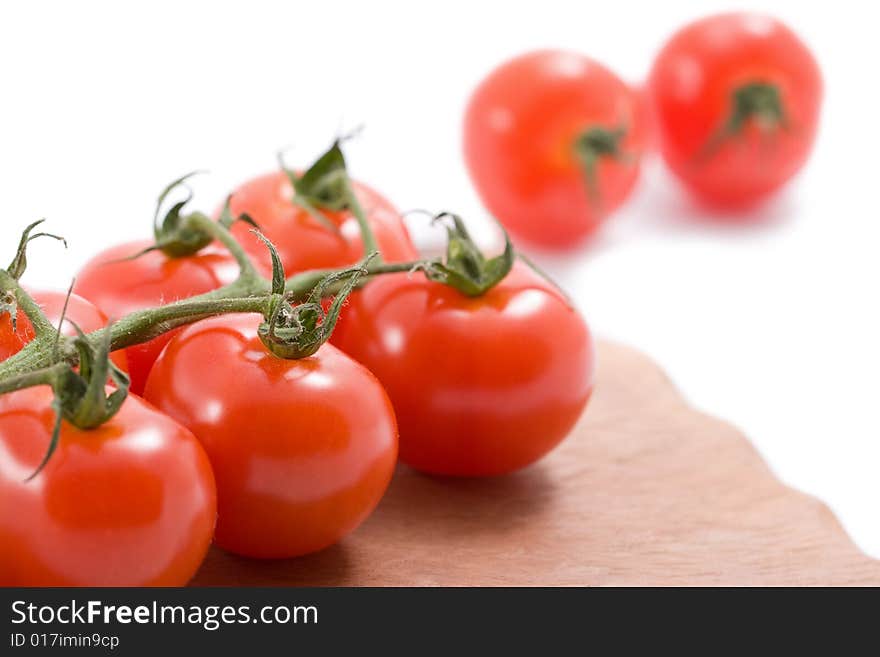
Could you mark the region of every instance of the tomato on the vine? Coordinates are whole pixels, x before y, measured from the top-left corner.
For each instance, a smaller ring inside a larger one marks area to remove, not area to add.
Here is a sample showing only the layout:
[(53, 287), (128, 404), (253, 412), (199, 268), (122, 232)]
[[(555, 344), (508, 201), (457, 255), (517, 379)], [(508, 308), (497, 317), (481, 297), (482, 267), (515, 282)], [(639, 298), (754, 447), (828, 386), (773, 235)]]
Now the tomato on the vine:
[(820, 70), (812, 54), (790, 29), (773, 18), (749, 13), (733, 13), (712, 16), (692, 23), (675, 34), (657, 56), (648, 82), (663, 156), (676, 175), (703, 201), (721, 207), (739, 207), (753, 204), (778, 189), (801, 168), (809, 156), (817, 130), (822, 94)]
[[(195, 254), (181, 257), (171, 257), (158, 250), (150, 251), (135, 258), (131, 257), (152, 245), (148, 241), (138, 241), (111, 247), (92, 258), (77, 275), (74, 290), (93, 303), (109, 318), (118, 319), (131, 312), (172, 302), (214, 290), (233, 281), (238, 274), (238, 267), (233, 257), (218, 245), (212, 244)], [(173, 330), (148, 342), (125, 349), (131, 381), (131, 392), (141, 395), (150, 369), (161, 351), (173, 335)]]
[(47, 451), (55, 420), (52, 391), (47, 387), (34, 387), (0, 396), (0, 586), (180, 586), (186, 584), (199, 567), (210, 544), (215, 521), (216, 497), (213, 475), (205, 452), (189, 431), (136, 397), (128, 398), (114, 417), (98, 428), (82, 431), (64, 421), (54, 453), (40, 472), (29, 481)]
[[(256, 222), (262, 232), (276, 247), (286, 272), (292, 274), (311, 269), (335, 268), (354, 264), (363, 257), (363, 244), (358, 223), (351, 211), (347, 209), (335, 211), (321, 210), (321, 214), (334, 228), (318, 221), (307, 210), (293, 202), (294, 192), (287, 173), (280, 171), (259, 176), (240, 185), (230, 197), (230, 209), (234, 215), (247, 214)], [(385, 198), (369, 187), (353, 180), (352, 187), (366, 215), (384, 259), (390, 262), (411, 260), (417, 255), (399, 212)], [(268, 250), (247, 225), (240, 223), (231, 227), (232, 233), (264, 271), (271, 271)]]
[(526, 466), (546, 454), (567, 435), (583, 411), (592, 390), (594, 361), (592, 340), (586, 324), (557, 289), (519, 262), (501, 281), (480, 296), (470, 297), (447, 285), (427, 280), (423, 273), (382, 275), (369, 283), (349, 302), (331, 341), (371, 370), (384, 385), (394, 405), (400, 432), (400, 460), (429, 474), (479, 476), (504, 474)]
[(634, 92), (612, 72), (591, 58), (565, 51), (538, 51), (519, 56), (497, 67), (474, 91), (464, 116), (464, 155), (472, 179), (487, 209), (512, 232), (536, 244), (551, 247), (566, 247), (594, 233), (601, 221), (626, 200), (637, 178), (642, 140), (641, 112)]
[[(85, 299), (72, 293), (67, 301), (66, 321), (61, 326), (63, 333), (70, 336), (76, 335), (74, 325), (78, 326), (83, 332), (87, 333), (103, 328), (106, 324), (106, 317), (98, 308)], [(5, 359), (21, 350), (24, 346), (33, 340), (35, 335), (30, 321), (19, 307), (16, 317), (15, 329), (8, 313), (0, 313), (0, 361)], [(67, 294), (55, 291), (35, 291), (30, 293), (50, 322), (57, 327), (60, 321)], [(116, 352), (110, 356), (119, 368), (124, 370), (128, 369), (124, 352)]]
[(311, 357), (288, 360), (272, 355), (258, 337), (259, 316), (239, 314), (208, 319), (185, 328), (170, 342), (155, 364), (146, 385), (145, 398), (192, 430), (206, 449), (217, 479), (218, 501), (217, 545), (231, 552), (259, 558), (294, 557), (319, 550), (334, 543), (358, 526), (378, 504), (392, 476), (397, 454), (397, 432), (393, 409), (383, 388), (370, 372), (328, 343), (321, 346)]

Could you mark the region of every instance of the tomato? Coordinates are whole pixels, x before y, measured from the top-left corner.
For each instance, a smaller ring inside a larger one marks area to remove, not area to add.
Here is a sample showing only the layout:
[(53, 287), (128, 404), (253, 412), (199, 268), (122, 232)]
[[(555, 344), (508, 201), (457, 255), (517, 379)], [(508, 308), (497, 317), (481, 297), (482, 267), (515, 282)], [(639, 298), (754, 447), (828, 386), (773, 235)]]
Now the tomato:
[[(75, 323), (85, 334), (106, 326), (106, 316), (90, 302), (75, 294), (71, 294), (68, 304), (66, 317), (69, 320), (62, 325), (62, 333), (71, 336), (75, 335), (75, 329), (71, 323)], [(5, 359), (19, 351), (35, 337), (32, 326), (26, 315), (19, 308), (16, 319), (16, 330), (13, 332), (11, 319), (7, 313), (0, 314), (0, 361)], [(53, 291), (33, 291), (30, 295), (41, 307), (45, 315), (54, 326), (58, 327), (67, 294)], [(114, 362), (123, 370), (128, 369), (124, 352), (118, 352), (110, 355)]]
[(39, 386), (0, 396), (0, 586), (178, 586), (186, 584), (199, 567), (210, 545), (216, 512), (215, 486), (209, 462), (202, 448), (189, 431), (134, 396), (128, 398), (114, 418), (95, 430), (83, 431), (63, 422), (58, 445), (45, 467), (31, 481), (24, 481), (34, 472), (46, 452), (54, 423), (51, 389)]
[(586, 406), (593, 384), (593, 344), (586, 325), (556, 289), (518, 262), (503, 280), (480, 297), (468, 297), (443, 284), (427, 280), (422, 273), (385, 275), (372, 281), (349, 301), (333, 336), (333, 342), (371, 370), (384, 385), (394, 405), (400, 429), (400, 459), (424, 472), (445, 475), (477, 476), (502, 474), (524, 467), (546, 454), (568, 434)]
[[(334, 268), (354, 264), (364, 257), (358, 222), (349, 211), (334, 212), (323, 210), (322, 214), (338, 228), (338, 233), (321, 224), (306, 211), (293, 203), (293, 189), (287, 176), (282, 170), (255, 178), (241, 185), (231, 196), (230, 207), (233, 216), (248, 214), (277, 248), (282, 263), (288, 275), (311, 269)], [(353, 188), (373, 230), (384, 259), (390, 263), (415, 259), (417, 254), (398, 211), (385, 199), (366, 185), (353, 181)], [(265, 272), (272, 271), (267, 247), (252, 233), (248, 225), (240, 222), (232, 226), (232, 233)]]
[(788, 27), (769, 17), (745, 13), (715, 15), (688, 25), (673, 36), (656, 57), (648, 84), (659, 133), (660, 149), (669, 166), (693, 193), (710, 205), (736, 208), (755, 203), (778, 189), (802, 167), (810, 154), (817, 128), (823, 87), (817, 63), (808, 49)]
[[(233, 258), (219, 246), (212, 245), (192, 256), (172, 258), (159, 251), (152, 251), (134, 259), (125, 259), (151, 245), (151, 242), (132, 242), (113, 247), (98, 254), (85, 265), (76, 278), (75, 291), (93, 303), (112, 319), (118, 319), (131, 312), (183, 299), (210, 291), (231, 282), (237, 277), (238, 267)], [(128, 362), (132, 393), (142, 394), (149, 371), (164, 346), (174, 336), (173, 330), (146, 343), (125, 349)]]
[(182, 330), (169, 344), (152, 369), (144, 397), (189, 428), (204, 444), (214, 469), (218, 487), (217, 545), (229, 551), (258, 558), (294, 557), (328, 547), (358, 526), (379, 502), (392, 476), (397, 454), (397, 430), (392, 407), (382, 387), (371, 373), (328, 343), (313, 355), (299, 360), (285, 360), (268, 353), (257, 335), (258, 315), (228, 315), (199, 322)]
[(465, 159), (475, 187), (490, 212), (512, 232), (536, 244), (551, 247), (565, 247), (594, 233), (601, 221), (627, 198), (637, 179), (642, 138), (641, 114), (635, 94), (614, 74), (596, 61), (570, 52), (538, 50), (515, 58), (495, 69), (475, 90), (465, 112), (463, 142)]

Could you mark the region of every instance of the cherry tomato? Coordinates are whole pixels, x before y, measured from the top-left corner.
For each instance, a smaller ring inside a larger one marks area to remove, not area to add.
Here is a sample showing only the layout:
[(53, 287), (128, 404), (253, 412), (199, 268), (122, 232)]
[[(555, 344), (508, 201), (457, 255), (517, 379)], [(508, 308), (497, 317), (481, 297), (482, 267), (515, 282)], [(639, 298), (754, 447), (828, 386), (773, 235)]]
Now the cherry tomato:
[[(338, 234), (292, 203), (293, 189), (286, 174), (280, 171), (255, 178), (241, 185), (231, 196), (230, 208), (233, 215), (248, 214), (277, 248), (282, 263), (288, 275), (310, 269), (333, 268), (354, 264), (364, 257), (358, 222), (349, 211), (336, 212), (322, 211), (323, 215), (338, 228)], [(369, 187), (355, 181), (353, 188), (373, 230), (384, 259), (390, 262), (406, 261), (417, 258), (417, 252), (412, 244), (400, 214), (389, 202)], [(233, 234), (265, 272), (271, 271), (270, 258), (265, 245), (254, 235), (248, 225), (240, 222), (232, 226)]]
[(789, 28), (773, 18), (747, 13), (715, 15), (688, 25), (673, 36), (657, 56), (648, 84), (658, 128), (662, 154), (673, 171), (698, 197), (711, 205), (734, 208), (752, 204), (778, 189), (802, 167), (811, 151), (818, 124), (822, 94), (821, 74), (810, 51)]
[(546, 454), (567, 435), (584, 409), (592, 390), (594, 357), (591, 337), (583, 320), (553, 287), (518, 262), (504, 280), (480, 297), (468, 297), (446, 285), (426, 280), (422, 274), (390, 274), (371, 281), (342, 313), (333, 342), (371, 370), (384, 385), (396, 410), (400, 431), (400, 460), (424, 472), (445, 475), (478, 476), (503, 474), (524, 467)]
[[(132, 242), (113, 247), (98, 254), (85, 265), (76, 278), (75, 291), (93, 303), (112, 319), (118, 319), (131, 312), (183, 299), (210, 291), (233, 281), (238, 273), (238, 267), (233, 258), (219, 246), (212, 245), (192, 256), (171, 258), (159, 251), (152, 251), (134, 259), (125, 259), (149, 246), (150, 242)], [(132, 393), (142, 394), (149, 371), (164, 346), (174, 336), (172, 331), (146, 343), (126, 348)]]
[(464, 156), (475, 187), (490, 212), (512, 232), (536, 244), (552, 247), (565, 247), (594, 233), (601, 220), (625, 201), (637, 178), (642, 139), (639, 107), (634, 93), (608, 69), (587, 57), (564, 51), (537, 51), (520, 56), (499, 66), (477, 87), (470, 100), (464, 119)]
[(180, 586), (186, 584), (199, 567), (210, 544), (216, 515), (216, 492), (211, 468), (203, 449), (188, 430), (135, 397), (128, 398), (113, 419), (98, 428), (84, 432), (64, 422), (56, 450), (44, 468), (31, 481), (24, 481), (34, 472), (46, 452), (54, 423), (51, 389), (40, 386), (0, 396), (0, 586)]
[[(90, 302), (75, 294), (71, 294), (68, 304), (66, 316), (68, 320), (62, 326), (62, 333), (71, 336), (75, 335), (75, 329), (71, 323), (75, 323), (85, 334), (106, 326), (106, 316)], [(11, 319), (7, 313), (0, 314), (0, 360), (4, 360), (22, 349), (25, 345), (33, 340), (35, 336), (31, 323), (25, 314), (19, 309), (17, 313), (15, 331), (13, 331)], [(66, 293), (51, 291), (32, 291), (31, 296), (41, 307), (45, 315), (54, 326), (58, 326), (65, 303)], [(123, 370), (127, 370), (127, 363), (124, 352), (117, 352), (110, 355), (115, 364)]]
[(214, 467), (218, 488), (217, 545), (231, 552), (259, 558), (294, 557), (328, 547), (358, 526), (378, 504), (392, 476), (397, 454), (397, 430), (392, 407), (381, 385), (371, 373), (328, 343), (312, 356), (299, 360), (285, 360), (268, 353), (257, 335), (258, 315), (228, 315), (199, 322), (184, 329), (169, 344), (150, 373), (145, 398), (189, 428), (202, 442)]

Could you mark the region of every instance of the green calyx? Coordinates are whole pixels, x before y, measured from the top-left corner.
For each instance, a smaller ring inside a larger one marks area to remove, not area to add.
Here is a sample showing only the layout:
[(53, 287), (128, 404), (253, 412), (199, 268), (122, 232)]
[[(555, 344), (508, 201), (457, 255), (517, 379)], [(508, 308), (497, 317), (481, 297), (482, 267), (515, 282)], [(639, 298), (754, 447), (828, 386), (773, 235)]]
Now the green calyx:
[[(155, 245), (148, 250), (160, 250), (170, 257), (175, 258), (193, 255), (213, 241), (214, 236), (199, 225), (209, 218), (199, 211), (183, 214), (183, 209), (192, 199), (192, 190), (184, 184), (188, 179), (201, 172), (194, 171), (171, 182), (162, 192), (158, 198), (154, 216), (154, 227)], [(160, 214), (166, 199), (171, 192), (181, 186), (185, 188), (187, 193), (184, 199), (173, 204), (160, 220)]]
[[(79, 368), (77, 372), (69, 363), (59, 363), (47, 369), (45, 382), (51, 385), (55, 394), (55, 399), (52, 406), (56, 413), (56, 419), (48, 449), (41, 462), (28, 480), (32, 479), (45, 467), (58, 445), (62, 419), (83, 430), (94, 429), (111, 419), (120, 409), (127, 396), (130, 383), (129, 377), (110, 360), (109, 355), (111, 333), (109, 329), (104, 330), (102, 339), (95, 348), (78, 326), (74, 324), (77, 334), (72, 343), (78, 353)], [(115, 389), (107, 395), (107, 380), (114, 382)]]
[(279, 154), (279, 163), (294, 190), (293, 204), (303, 209), (320, 225), (341, 238), (343, 237), (337, 224), (325, 215), (324, 211), (337, 212), (348, 210), (355, 218), (359, 226), (365, 255), (376, 253), (376, 262), (383, 262), (375, 235), (355, 192), (352, 182), (348, 174), (347, 167), (341, 144), (352, 135), (335, 140), (329, 149), (324, 153), (300, 176), (286, 167), (281, 154)]
[[(368, 274), (367, 266), (376, 254), (371, 254), (355, 267), (329, 273), (318, 281), (304, 301), (295, 305), (291, 303), (292, 296), (285, 292), (285, 276), (282, 264), (274, 245), (256, 229), (254, 232), (270, 251), (273, 269), (271, 294), (264, 322), (258, 327), (258, 335), (264, 346), (275, 356), (285, 359), (301, 359), (313, 355), (330, 337), (335, 327), (343, 304), (362, 276)], [(326, 312), (321, 302), (328, 288), (338, 283), (342, 283)]]
[[(187, 180), (202, 172), (193, 171), (175, 180), (165, 187), (158, 198), (153, 220), (153, 225), (155, 244), (126, 259), (135, 259), (147, 253), (158, 250), (171, 258), (179, 258), (193, 255), (213, 242), (219, 236), (212, 220), (205, 213), (198, 211), (183, 214), (183, 209), (192, 199), (192, 190), (184, 184)], [(256, 223), (247, 215), (233, 216), (230, 209), (230, 197), (227, 197), (223, 210), (217, 222), (224, 228), (228, 230), (234, 222), (240, 220), (256, 227)], [(182, 200), (175, 203), (160, 217), (162, 209), (169, 194), (179, 187), (185, 187), (187, 196)]]
[(293, 202), (304, 210), (323, 227), (335, 233), (339, 232), (338, 226), (321, 212), (322, 210), (335, 212), (349, 209), (351, 204), (350, 185), (345, 158), (341, 148), (341, 140), (337, 138), (326, 152), (321, 155), (301, 176), (285, 166), (283, 159), (279, 153), (279, 163), (289, 180), (294, 190)]
[(497, 224), (504, 237), (505, 247), (502, 253), (492, 258), (486, 258), (473, 241), (460, 216), (447, 212), (433, 216), (433, 222), (446, 221), (448, 241), (446, 257), (442, 260), (425, 260), (414, 264), (410, 271), (422, 271), (429, 280), (447, 285), (470, 297), (480, 297), (506, 278), (517, 259), (536, 274), (556, 288), (569, 306), (574, 307), (570, 299), (554, 280), (530, 258), (515, 248), (507, 233), (501, 224)]
[[(94, 348), (80, 328), (75, 325), (77, 336), (72, 342), (78, 353), (79, 371), (68, 370), (59, 385), (57, 391), (64, 417), (72, 424), (81, 429), (94, 429), (114, 416), (118, 411), (127, 395), (130, 382), (128, 375), (118, 368), (109, 358), (110, 341), (111, 331), (105, 330), (102, 335), (104, 339)], [(108, 379), (115, 383), (115, 390), (108, 395), (106, 389)]]
[[(272, 298), (266, 320), (259, 327), (258, 334), (265, 347), (275, 356), (285, 359), (301, 359), (313, 355), (331, 336), (346, 298), (355, 287), (361, 276), (368, 274), (365, 261), (361, 265), (342, 271), (331, 274), (322, 279), (303, 303), (292, 305), (284, 295), (278, 295)], [(343, 283), (326, 312), (321, 303), (325, 288), (337, 282)]]
[(346, 162), (341, 147), (341, 140), (337, 138), (326, 152), (321, 155), (305, 172), (301, 177), (291, 177), (291, 182), (297, 195), (307, 200), (317, 207), (333, 211), (340, 211), (348, 208), (350, 203), (348, 191), (348, 175)]
[(447, 212), (434, 216), (434, 221), (447, 221), (446, 226), (448, 239), (447, 252), (444, 261), (432, 261), (420, 266), (428, 279), (451, 286), (466, 296), (474, 297), (481, 296), (504, 279), (512, 268), (516, 255), (512, 242), (506, 232), (502, 230), (505, 242), (505, 249), (501, 254), (493, 258), (486, 258), (473, 241), (460, 216)]
[(602, 203), (598, 185), (598, 163), (604, 158), (626, 163), (631, 157), (622, 150), (622, 143), (627, 134), (627, 129), (623, 126), (611, 129), (600, 126), (593, 126), (582, 132), (576, 139), (574, 143), (574, 149), (581, 166), (590, 199), (594, 204)]
[(758, 81), (743, 84), (735, 88), (730, 98), (730, 110), (725, 121), (713, 134), (701, 152), (702, 157), (710, 156), (727, 140), (741, 135), (744, 128), (750, 123), (755, 123), (764, 133), (772, 133), (778, 130), (788, 128), (789, 123), (779, 88), (776, 84)]
[(725, 132), (732, 134), (738, 133), (748, 121), (755, 120), (763, 129), (772, 130), (786, 126), (787, 122), (784, 107), (778, 87), (774, 84), (762, 82), (754, 82), (737, 87), (732, 96), (732, 111), (725, 127)]

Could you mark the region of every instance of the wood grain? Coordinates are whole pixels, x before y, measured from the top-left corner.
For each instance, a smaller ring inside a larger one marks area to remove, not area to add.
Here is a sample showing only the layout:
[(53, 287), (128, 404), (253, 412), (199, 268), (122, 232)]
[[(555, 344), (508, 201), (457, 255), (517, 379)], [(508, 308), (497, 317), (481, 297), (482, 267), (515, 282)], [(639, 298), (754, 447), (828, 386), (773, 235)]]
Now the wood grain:
[(401, 466), (385, 498), (370, 519), (342, 543), (315, 555), (287, 561), (257, 561), (235, 557), (214, 548), (193, 583), (200, 585), (733, 585), (880, 585), (880, 564), (859, 552), (825, 504), (780, 484), (746, 438), (733, 427), (689, 408), (660, 369), (645, 357), (623, 346), (601, 343), (599, 350), (600, 367), (595, 395), (581, 423), (563, 445), (537, 465), (510, 476), (487, 480), (460, 480), (427, 477)]

